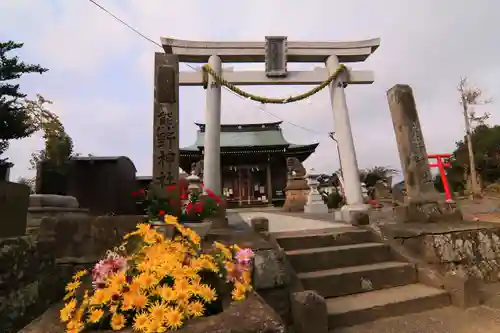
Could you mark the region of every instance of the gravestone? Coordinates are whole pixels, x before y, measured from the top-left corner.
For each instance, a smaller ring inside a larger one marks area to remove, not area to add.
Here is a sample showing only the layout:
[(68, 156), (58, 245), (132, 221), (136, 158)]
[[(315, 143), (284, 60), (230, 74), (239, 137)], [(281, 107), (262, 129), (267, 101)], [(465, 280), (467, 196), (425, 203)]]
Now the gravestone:
[(427, 154), (417, 110), (412, 89), (407, 85), (396, 85), (386, 92), (392, 119), (406, 187), (406, 195), (404, 205), (396, 207), (397, 219), (403, 222), (436, 222), (447, 218), (462, 219), (459, 211), (453, 209), (441, 201), (441, 197), (434, 187), (431, 176)]
[(4, 181), (0, 181), (0, 238), (16, 237), (25, 235), (27, 222), (27, 215), (29, 203), (30, 189), (27, 185)]

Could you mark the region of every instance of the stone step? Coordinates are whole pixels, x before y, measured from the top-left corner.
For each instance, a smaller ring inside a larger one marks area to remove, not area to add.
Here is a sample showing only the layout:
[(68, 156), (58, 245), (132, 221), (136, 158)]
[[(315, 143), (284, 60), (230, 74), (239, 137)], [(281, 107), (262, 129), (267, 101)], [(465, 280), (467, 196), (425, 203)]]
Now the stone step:
[(328, 314), (328, 321), (329, 329), (356, 325), (377, 320), (381, 318), (392, 317), (439, 308), (450, 305), (450, 299), (448, 294), (443, 290), (430, 287), (420, 284), (412, 284), (403, 286), (357, 294), (326, 299)]
[(417, 282), (416, 268), (411, 264), (402, 262), (389, 262), (391, 261), (371, 264), (339, 268), (303, 273), (299, 273), (298, 276), (306, 290), (314, 290), (324, 297), (335, 297), (400, 286), (415, 283)]
[(297, 273), (319, 271), (323, 270), (376, 263), (390, 260), (390, 251), (389, 247), (381, 243), (363, 243), (359, 244), (355, 244), (305, 249), (293, 250), (285, 252), (292, 267)]
[(346, 228), (334, 228), (315, 230), (299, 231), (278, 233), (274, 234), (279, 244), (285, 251), (321, 247), (336, 246), (354, 244), (373, 241), (373, 236), (370, 231), (348, 227)]

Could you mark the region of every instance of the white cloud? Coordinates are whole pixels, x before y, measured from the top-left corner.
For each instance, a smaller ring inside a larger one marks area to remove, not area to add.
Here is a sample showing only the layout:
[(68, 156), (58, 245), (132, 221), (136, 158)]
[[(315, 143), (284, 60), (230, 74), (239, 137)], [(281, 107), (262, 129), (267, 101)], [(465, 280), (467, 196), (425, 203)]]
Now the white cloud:
[[(494, 88), (500, 84), (499, 47), (495, 42), (500, 23), (495, 15), (500, 11), (500, 2), (492, 0), (461, 1), (455, 0), (430, 1), (390, 0), (373, 1), (355, 0), (340, 2), (321, 0), (298, 1), (272, 0), (233, 3), (228, 0), (198, 1), (188, 0), (173, 3), (169, 1), (101, 0), (102, 4), (155, 41), (161, 36), (195, 40), (263, 40), (265, 35), (287, 35), (290, 40), (354, 40), (378, 37), (382, 39), (381, 47), (364, 64), (353, 64), (354, 68), (375, 70), (376, 81), (373, 85), (347, 87), (347, 95), (359, 163), (362, 168), (377, 164), (400, 166), (393, 131), (385, 95), (388, 88), (398, 83), (407, 83), (413, 87), (429, 152), (445, 152), (453, 149), (455, 141), (461, 138), (463, 126), (455, 88), (461, 75), (468, 75), (470, 80), (498, 99)], [(22, 80), (22, 88), (31, 94), (39, 92), (56, 102), (55, 106), (80, 152), (107, 155), (126, 155), (131, 157), (142, 175), (150, 174), (151, 165), (153, 52), (160, 50), (117, 22), (88, 1), (45, 1), (24, 0), (0, 2), (0, 38), (26, 42), (21, 58), (47, 66), (52, 71), (42, 76), (31, 76)], [(289, 141), (298, 143), (321, 142), (317, 152), (306, 164), (322, 171), (335, 170), (338, 166), (335, 144), (325, 135), (334, 129), (328, 92), (324, 91), (312, 98), (313, 104), (301, 103), (283, 106), (265, 106), (267, 110), (286, 120), (314, 130), (315, 134), (284, 123), (284, 134)], [(204, 92), (202, 88), (183, 88), (181, 92), (181, 145), (190, 145), (194, 139), (193, 121), (204, 121)], [(223, 92), (223, 122), (256, 122), (277, 120), (257, 105)], [(8, 154), (16, 165), (12, 177), (30, 174), (27, 169), (30, 152), (42, 146), (39, 136), (13, 143)], [(284, 96), (305, 91), (310, 87), (244, 87), (250, 91), (270, 96)], [(500, 122), (495, 104), (483, 108), (493, 113), (493, 122)], [(262, 65), (242, 65), (235, 68), (262, 68)]]

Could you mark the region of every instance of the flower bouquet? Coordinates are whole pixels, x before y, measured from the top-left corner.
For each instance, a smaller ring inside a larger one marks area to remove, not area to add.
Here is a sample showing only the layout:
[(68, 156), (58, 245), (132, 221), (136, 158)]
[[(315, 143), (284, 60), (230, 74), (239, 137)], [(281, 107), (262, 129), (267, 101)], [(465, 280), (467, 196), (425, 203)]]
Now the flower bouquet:
[(170, 240), (146, 223), (139, 223), (136, 230), (126, 235), (122, 244), (105, 255), (90, 272), (82, 271), (76, 273), (66, 287), (65, 304), (60, 313), (60, 320), (66, 324), (66, 333), (76, 333), (88, 329), (100, 330), (111, 329), (115, 331), (130, 327), (136, 332), (153, 333), (179, 329), (189, 319), (214, 314), (209, 308), (216, 302), (219, 296), (214, 287), (204, 281), (203, 276), (207, 273), (214, 275), (232, 290), (232, 299), (236, 301), (243, 300), (251, 289), (251, 272), (254, 253), (249, 249), (242, 249), (235, 245), (228, 247), (222, 244), (215, 242), (211, 253), (201, 252), (200, 238), (194, 231), (179, 224), (176, 217), (164, 215), (165, 224), (173, 225), (178, 231), (179, 235)]
[[(149, 220), (154, 220), (161, 219), (166, 215), (178, 215), (180, 223), (189, 222), (200, 222), (217, 214), (226, 202), (220, 197), (215, 194), (209, 189), (205, 188), (206, 197), (196, 192), (188, 193), (186, 181), (179, 181), (179, 185), (173, 185), (166, 188), (164, 195), (159, 195), (151, 190), (145, 189), (141, 189), (131, 194), (137, 199), (137, 204), (143, 207), (147, 214)], [(180, 190), (176, 199), (176, 189)]]

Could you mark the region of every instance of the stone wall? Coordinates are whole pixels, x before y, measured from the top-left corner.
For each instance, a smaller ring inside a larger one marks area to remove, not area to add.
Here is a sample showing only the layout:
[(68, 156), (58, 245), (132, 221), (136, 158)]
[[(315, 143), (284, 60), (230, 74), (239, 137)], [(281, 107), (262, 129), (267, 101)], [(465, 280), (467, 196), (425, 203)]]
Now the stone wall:
[(0, 238), (0, 332), (5, 333), (15, 332), (44, 311), (58, 296), (54, 289), (53, 277), (55, 272), (54, 258), (38, 250), (35, 236), (24, 236), (12, 238)]
[(37, 232), (25, 236), (0, 239), (0, 332), (5, 333), (16, 332), (42, 313), (53, 303), (61, 299), (64, 294), (64, 287), (75, 271), (85, 268), (90, 268), (106, 250), (119, 244), (123, 236), (134, 229), (136, 224), (144, 216), (105, 216), (101, 217), (61, 218), (62, 219), (49, 218), (43, 219)]
[(462, 221), (458, 222), (422, 224), (399, 224), (382, 226), (381, 230), (384, 237), (405, 249), (409, 255), (430, 266), (443, 276), (449, 273), (454, 274), (459, 273), (459, 275), (473, 277), (487, 283), (500, 281), (500, 225), (495, 223)]

